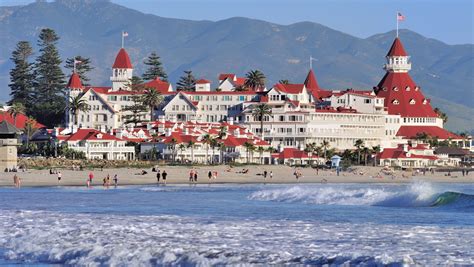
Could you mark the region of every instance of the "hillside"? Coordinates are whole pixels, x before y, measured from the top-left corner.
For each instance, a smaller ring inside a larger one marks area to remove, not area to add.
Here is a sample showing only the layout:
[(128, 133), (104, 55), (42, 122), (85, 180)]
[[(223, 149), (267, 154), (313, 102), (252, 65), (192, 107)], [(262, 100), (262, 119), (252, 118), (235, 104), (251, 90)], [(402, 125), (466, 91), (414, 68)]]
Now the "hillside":
[[(313, 65), (321, 87), (329, 89), (360, 88), (371, 89), (383, 76), (384, 57), (394, 37), (393, 31), (361, 39), (313, 22), (304, 22), (288, 25), (282, 25), (245, 18), (232, 18), (216, 22), (173, 19), (149, 15), (102, 0), (59, 0), (53, 3), (39, 2), (19, 7), (0, 7), (0, 41), (2, 45), (0, 52), (0, 99), (8, 100), (8, 73), (12, 65), (8, 59), (18, 40), (29, 40), (35, 45), (40, 28), (50, 27), (56, 30), (61, 37), (59, 44), (62, 59), (76, 55), (90, 57), (96, 70), (90, 74), (93, 84), (100, 85), (108, 84), (112, 63), (120, 44), (120, 33), (123, 29), (131, 34), (126, 40), (126, 47), (136, 68), (135, 73), (141, 74), (143, 66), (142, 62), (150, 51), (157, 51), (161, 57), (172, 82), (176, 82), (184, 70), (191, 69), (198, 76), (213, 80), (215, 86), (218, 73), (231, 72), (243, 75), (251, 69), (260, 69), (266, 74), (269, 86), (281, 79), (287, 79), (293, 82), (302, 82), (307, 72), (310, 55), (318, 59)], [(412, 55), (413, 69), (411, 74), (427, 95), (433, 99), (432, 103), (449, 114), (448, 127), (453, 130), (474, 130), (474, 74), (474, 45), (448, 45), (407, 30), (402, 30), (400, 34), (406, 49)]]

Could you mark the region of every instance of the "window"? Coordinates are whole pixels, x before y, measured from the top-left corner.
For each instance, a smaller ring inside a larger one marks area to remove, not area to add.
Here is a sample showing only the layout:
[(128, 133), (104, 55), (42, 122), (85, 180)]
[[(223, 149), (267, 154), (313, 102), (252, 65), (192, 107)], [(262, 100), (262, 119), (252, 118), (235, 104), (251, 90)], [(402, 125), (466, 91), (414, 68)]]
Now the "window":
[(371, 99), (364, 99), (364, 103), (366, 104), (370, 104), (371, 103)]
[(399, 101), (396, 99), (395, 98), (392, 102), (392, 104), (397, 105), (399, 105)]
[(393, 87), (393, 91), (398, 91), (398, 87), (394, 86), (396, 87)]
[(408, 86), (404, 89), (406, 89), (406, 91), (410, 91), (412, 89)]
[(424, 105), (426, 105), (428, 103), (427, 99), (424, 99), (422, 103)]
[(413, 99), (411, 99), (409, 103), (409, 104), (413, 105), (417, 102)]

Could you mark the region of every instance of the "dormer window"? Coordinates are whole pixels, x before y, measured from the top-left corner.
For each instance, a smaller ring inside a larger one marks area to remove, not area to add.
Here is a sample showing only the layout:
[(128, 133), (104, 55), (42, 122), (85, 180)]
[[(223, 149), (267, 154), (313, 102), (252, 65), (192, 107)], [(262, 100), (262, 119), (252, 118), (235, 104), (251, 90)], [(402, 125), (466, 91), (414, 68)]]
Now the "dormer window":
[(411, 99), (409, 103), (409, 104), (413, 105), (417, 102), (413, 99)]
[(393, 91), (398, 91), (398, 87), (394, 86), (396, 87), (393, 87)]
[(415, 86), (415, 91), (418, 91), (419, 89), (419, 87), (417, 86)]
[(411, 89), (408, 85), (406, 88), (406, 91), (410, 91)]
[(395, 98), (392, 102), (392, 104), (397, 105), (399, 105), (399, 101), (396, 99)]
[(387, 91), (387, 88), (385, 87), (382, 88), (383, 91)]
[(427, 98), (426, 100), (425, 98), (422, 103), (424, 104), (422, 105), (426, 105), (428, 102)]

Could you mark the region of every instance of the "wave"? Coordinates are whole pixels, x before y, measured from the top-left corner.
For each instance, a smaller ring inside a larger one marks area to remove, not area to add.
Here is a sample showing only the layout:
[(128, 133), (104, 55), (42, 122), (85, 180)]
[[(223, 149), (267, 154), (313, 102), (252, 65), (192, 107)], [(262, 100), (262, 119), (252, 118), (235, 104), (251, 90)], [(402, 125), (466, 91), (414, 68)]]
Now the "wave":
[(0, 227), (0, 265), (31, 264), (50, 264), (84, 266), (177, 266), (270, 265), (393, 266), (411, 265), (434, 266), (442, 264), (452, 265), (458, 263), (473, 264), (474, 254), (469, 245), (474, 235), (474, 228), (400, 225), (380, 225), (368, 223), (252, 220), (215, 220), (206, 217), (158, 216), (137, 216), (76, 214), (36, 211), (18, 211), (0, 210), (0, 224), (9, 227)]
[(464, 208), (474, 208), (474, 195), (451, 191), (441, 192), (429, 182), (415, 182), (405, 187), (387, 188), (380, 186), (365, 188), (348, 188), (344, 186), (295, 186), (287, 188), (283, 188), (267, 190), (262, 190), (252, 193), (248, 198), (252, 200), (315, 204), (322, 205), (357, 205), (372, 206), (395, 207), (441, 207)]

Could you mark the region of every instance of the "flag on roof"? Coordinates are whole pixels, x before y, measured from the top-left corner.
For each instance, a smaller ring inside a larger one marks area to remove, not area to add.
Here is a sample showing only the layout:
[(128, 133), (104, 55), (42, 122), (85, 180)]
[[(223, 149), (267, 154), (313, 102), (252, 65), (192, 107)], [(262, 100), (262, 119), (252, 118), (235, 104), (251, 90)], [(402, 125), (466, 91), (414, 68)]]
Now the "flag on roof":
[(404, 21), (405, 20), (405, 16), (403, 16), (399, 11), (397, 14), (397, 20), (400, 21)]
[(122, 36), (124, 37), (128, 37), (128, 32), (124, 32), (126, 31), (122, 32)]

